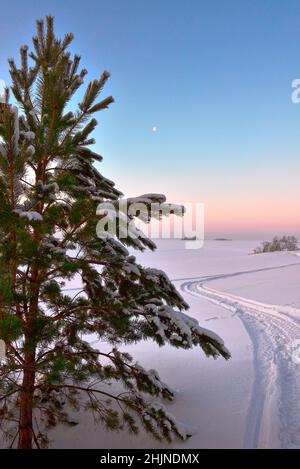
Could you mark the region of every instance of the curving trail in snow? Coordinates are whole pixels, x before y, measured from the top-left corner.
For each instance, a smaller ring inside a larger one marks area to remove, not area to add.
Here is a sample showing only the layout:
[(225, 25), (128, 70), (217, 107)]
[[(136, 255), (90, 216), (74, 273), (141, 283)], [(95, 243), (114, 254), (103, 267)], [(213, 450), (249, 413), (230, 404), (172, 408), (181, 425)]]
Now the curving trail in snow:
[[(296, 362), (295, 358), (300, 358), (300, 309), (295, 307), (263, 303), (217, 290), (206, 285), (211, 281), (270, 270), (279, 269), (287, 269), (292, 266), (300, 264), (296, 263), (280, 266), (254, 270), (200, 277), (196, 279), (175, 279), (182, 280), (181, 289), (196, 297), (200, 297), (230, 311), (241, 319), (249, 335), (253, 345), (254, 379), (252, 394), (245, 426), (244, 447), (249, 448), (274, 447), (291, 448), (300, 447), (300, 361)], [(298, 347), (297, 357), (295, 354)]]

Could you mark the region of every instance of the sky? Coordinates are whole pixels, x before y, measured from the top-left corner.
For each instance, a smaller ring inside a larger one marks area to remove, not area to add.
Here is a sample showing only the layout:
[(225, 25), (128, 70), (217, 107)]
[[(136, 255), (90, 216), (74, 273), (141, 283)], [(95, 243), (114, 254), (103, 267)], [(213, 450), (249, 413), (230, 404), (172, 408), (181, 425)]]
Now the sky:
[(94, 135), (97, 141), (95, 148), (104, 158), (99, 168), (103, 174), (113, 180), (127, 197), (150, 192), (165, 193), (170, 202), (205, 203), (205, 236), (266, 239), (276, 234), (294, 234), (300, 236), (300, 105), (292, 102), (292, 81), (300, 77), (300, 2), (296, 0), (103, 0), (25, 1), (1, 2), (0, 61), (0, 78), (9, 84), (7, 57), (18, 57), (19, 45), (30, 44), (35, 30), (35, 20), (50, 13), (56, 16), (56, 31), (59, 36), (70, 31), (76, 35), (71, 50), (82, 55), (82, 66), (88, 69), (90, 79), (100, 76), (104, 69), (112, 74), (104, 93), (114, 96), (115, 102), (108, 110), (98, 115), (99, 126)]

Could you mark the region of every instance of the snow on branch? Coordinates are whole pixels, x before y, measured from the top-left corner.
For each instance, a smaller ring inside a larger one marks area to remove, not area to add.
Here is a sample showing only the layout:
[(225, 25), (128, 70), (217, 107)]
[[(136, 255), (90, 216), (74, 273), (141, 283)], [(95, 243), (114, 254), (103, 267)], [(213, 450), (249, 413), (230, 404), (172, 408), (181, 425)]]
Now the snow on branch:
[(22, 218), (26, 218), (30, 221), (41, 221), (43, 220), (43, 216), (39, 213), (35, 211), (24, 211), (16, 209), (15, 212), (16, 213)]
[(161, 338), (163, 342), (169, 342), (173, 345), (183, 348), (191, 348), (194, 346), (200, 345), (206, 355), (216, 357), (220, 355), (227, 359), (231, 356), (224, 344), (223, 340), (218, 335), (211, 331), (200, 326), (197, 320), (167, 305), (162, 306), (158, 306), (154, 304), (149, 304), (145, 308), (146, 312), (150, 313), (149, 320), (152, 323), (156, 330), (156, 334)]

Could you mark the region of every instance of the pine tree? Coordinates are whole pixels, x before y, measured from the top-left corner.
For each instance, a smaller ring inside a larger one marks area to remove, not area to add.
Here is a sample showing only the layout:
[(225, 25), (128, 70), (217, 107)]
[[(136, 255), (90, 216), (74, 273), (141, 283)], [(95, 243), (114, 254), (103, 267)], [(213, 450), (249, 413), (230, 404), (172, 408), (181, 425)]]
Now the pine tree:
[[(45, 25), (43, 20), (37, 21), (37, 34), (33, 39), (34, 51), (29, 53), (27, 45), (20, 48), (21, 64), (19, 69), (13, 59), (9, 60), (15, 106), (10, 104), (8, 89), (1, 105), (0, 125), (0, 339), (5, 342), (6, 358), (1, 361), (0, 388), (0, 426), (12, 445), (21, 448), (44, 447), (48, 445), (48, 429), (59, 423), (74, 425), (73, 413), (82, 406), (91, 411), (96, 419), (111, 429), (127, 428), (135, 434), (142, 427), (156, 438), (170, 440), (174, 435), (182, 439), (188, 437), (161, 404), (161, 399), (172, 400), (175, 395), (153, 370), (147, 371), (127, 353), (120, 351), (120, 346), (150, 338), (161, 346), (167, 343), (185, 350), (197, 345), (209, 356), (230, 357), (220, 338), (199, 326), (197, 321), (182, 313), (188, 306), (163, 271), (140, 266), (127, 250), (129, 246), (141, 251), (146, 248), (155, 249), (154, 243), (134, 228), (129, 230), (127, 238), (120, 237), (120, 222), (117, 236), (97, 236), (97, 224), (100, 216), (96, 209), (100, 202), (109, 202), (116, 207), (122, 195), (110, 180), (106, 179), (94, 165), (103, 159), (89, 148), (95, 142), (90, 136), (97, 124), (93, 114), (107, 108), (113, 101), (112, 97), (98, 100), (110, 73), (104, 72), (100, 78), (90, 82), (76, 111), (69, 111), (73, 96), (82, 84), (87, 71), (79, 69), (80, 57), (76, 54), (72, 59), (68, 47), (74, 36), (68, 33), (61, 41), (54, 36), (53, 17), (47, 16)], [(149, 194), (128, 201), (143, 202), (148, 208), (153, 203), (166, 203), (163, 195)], [(72, 294), (64, 287), (75, 276), (81, 279), (82, 290)], [(98, 337), (100, 345), (93, 347), (87, 337), (92, 334)], [(115, 393), (108, 383), (119, 383), (124, 392)], [(126, 215), (125, 224), (132, 227), (133, 216)], [(104, 342), (110, 345), (109, 351), (101, 346)]]

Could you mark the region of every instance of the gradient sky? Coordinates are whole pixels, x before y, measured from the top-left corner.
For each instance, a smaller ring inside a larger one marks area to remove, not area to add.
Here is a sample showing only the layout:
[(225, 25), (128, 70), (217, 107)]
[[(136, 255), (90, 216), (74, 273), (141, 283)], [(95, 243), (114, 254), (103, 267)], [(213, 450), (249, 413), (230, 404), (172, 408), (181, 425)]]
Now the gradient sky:
[(88, 78), (98, 77), (105, 68), (113, 74), (105, 92), (115, 97), (115, 104), (98, 116), (100, 125), (95, 134), (97, 150), (105, 157), (100, 171), (113, 180), (127, 196), (148, 192), (164, 192), (170, 201), (183, 202), (199, 201), (206, 204), (206, 236), (220, 236), (262, 238), (283, 233), (300, 235), (300, 104), (296, 105), (291, 102), (291, 82), (300, 76), (300, 0), (109, 0), (20, 1), (1, 2), (0, 77), (9, 83), (6, 58), (12, 56), (17, 57), (19, 46), (29, 42), (35, 28), (34, 20), (50, 13), (56, 15), (56, 30), (59, 35), (71, 30), (76, 36), (71, 49), (82, 55), (82, 65), (89, 70)]

